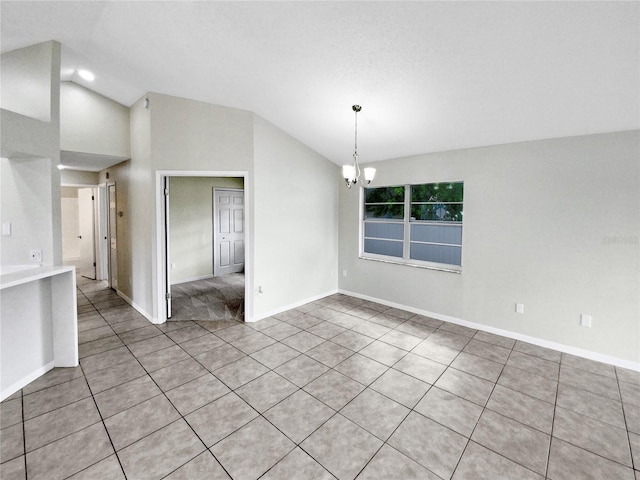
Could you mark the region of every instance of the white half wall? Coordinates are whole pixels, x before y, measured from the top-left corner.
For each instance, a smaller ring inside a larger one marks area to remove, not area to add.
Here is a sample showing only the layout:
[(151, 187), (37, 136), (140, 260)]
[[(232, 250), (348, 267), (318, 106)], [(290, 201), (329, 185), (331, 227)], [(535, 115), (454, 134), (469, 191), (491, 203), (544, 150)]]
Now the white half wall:
[[(340, 270), (345, 269), (348, 275), (340, 278), (340, 289), (425, 311), (637, 363), (640, 358), (640, 178), (640, 131), (624, 132), (521, 143), (422, 155), (377, 162), (376, 186), (464, 180), (464, 218), (462, 275), (359, 259), (359, 198), (357, 190), (340, 190)], [(580, 314), (592, 315), (592, 328), (580, 326)], [(515, 303), (524, 303), (524, 314), (515, 313)]]
[(45, 122), (51, 122), (51, 112), (52, 101), (51, 94), (51, 77), (52, 51), (50, 41), (2, 54), (0, 63), (2, 72), (1, 79), (1, 87), (0, 108), (28, 117)]
[[(1, 148), (2, 154), (0, 180), (1, 200), (0, 219), (2, 223), (12, 223), (11, 235), (0, 237), (1, 260), (2, 265), (30, 263), (29, 249), (42, 250), (42, 263), (46, 265), (60, 265), (62, 261), (61, 232), (60, 174), (57, 168), (60, 156), (59, 137), (59, 116), (60, 46), (58, 42), (50, 41), (13, 52), (2, 54), (3, 68), (6, 60), (10, 63), (16, 81), (23, 79), (23, 88), (27, 91), (33, 76), (37, 76), (38, 91), (31, 100), (37, 100), (37, 110), (41, 113), (46, 110), (50, 113), (44, 116), (24, 109), (22, 114), (3, 109), (0, 113), (1, 121)], [(46, 118), (46, 121), (25, 115)], [(7, 95), (3, 85), (3, 98)]]

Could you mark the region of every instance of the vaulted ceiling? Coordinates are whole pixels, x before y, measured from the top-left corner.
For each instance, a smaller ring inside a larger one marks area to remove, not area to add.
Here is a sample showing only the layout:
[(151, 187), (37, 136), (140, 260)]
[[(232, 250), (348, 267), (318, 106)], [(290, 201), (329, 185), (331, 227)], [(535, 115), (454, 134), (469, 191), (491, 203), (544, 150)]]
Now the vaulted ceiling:
[[(640, 11), (638, 2), (300, 2), (212, 2), (208, 1), (144, 2), (34, 2), (0, 1), (2, 53), (51, 39), (62, 43), (62, 76), (128, 106), (150, 91), (253, 111), (339, 165), (351, 161), (354, 120), (351, 105), (357, 103), (364, 107), (358, 117), (358, 148), (362, 162), (437, 151), (530, 140), (640, 128)], [(80, 67), (94, 71), (96, 80), (89, 84), (73, 72)]]

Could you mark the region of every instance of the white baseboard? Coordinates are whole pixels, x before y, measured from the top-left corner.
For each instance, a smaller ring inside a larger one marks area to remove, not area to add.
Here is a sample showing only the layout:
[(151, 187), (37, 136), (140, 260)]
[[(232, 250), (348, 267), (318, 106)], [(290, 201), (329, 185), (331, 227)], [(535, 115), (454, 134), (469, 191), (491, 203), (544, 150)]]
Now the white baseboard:
[(155, 321), (152, 315), (148, 314), (146, 311), (127, 296), (119, 290), (116, 290), (117, 295), (127, 302), (127, 303), (152, 323), (158, 324), (162, 322)]
[(3, 401), (30, 383), (54, 368), (54, 361), (51, 361), (42, 367), (38, 368), (11, 385), (4, 389), (0, 394), (0, 401)]
[(244, 320), (248, 323), (254, 322), (295, 308), (306, 304), (326, 297), (334, 294), (339, 293), (337, 289), (321, 294), (302, 300), (296, 302), (292, 304), (287, 305), (271, 311), (261, 313), (255, 316), (251, 319)]
[(420, 309), (345, 290), (339, 289), (338, 293), (355, 297), (426, 316), (439, 320), (471, 328), (517, 340), (592, 360), (636, 371), (640, 371), (640, 363), (630, 361), (611, 356), (534, 337), (473, 322), (468, 321), (454, 317)]
[(171, 285), (177, 285), (190, 282), (208, 279), (214, 278), (213, 274), (207, 274), (209, 275), (205, 275), (196, 277), (192, 277), (174, 282), (171, 283)]

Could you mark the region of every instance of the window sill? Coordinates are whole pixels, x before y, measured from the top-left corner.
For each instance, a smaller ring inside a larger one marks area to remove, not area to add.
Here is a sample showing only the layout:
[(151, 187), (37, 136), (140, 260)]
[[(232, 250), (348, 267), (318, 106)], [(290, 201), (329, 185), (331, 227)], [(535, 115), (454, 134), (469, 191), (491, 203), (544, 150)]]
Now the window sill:
[(434, 265), (422, 264), (413, 263), (402, 260), (395, 261), (395, 260), (372, 257), (367, 256), (359, 255), (359, 259), (369, 261), (391, 264), (423, 269), (439, 271), (457, 274), (462, 274), (462, 268), (457, 269), (456, 267), (452, 266), (451, 267)]

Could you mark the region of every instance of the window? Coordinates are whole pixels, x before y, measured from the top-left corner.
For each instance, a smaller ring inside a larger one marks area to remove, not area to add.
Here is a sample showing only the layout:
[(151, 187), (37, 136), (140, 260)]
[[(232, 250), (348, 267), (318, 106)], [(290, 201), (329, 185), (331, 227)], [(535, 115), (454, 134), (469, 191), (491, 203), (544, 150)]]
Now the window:
[(462, 261), (463, 189), (463, 182), (450, 182), (413, 185), (394, 186), (363, 189), (363, 202), (361, 256), (365, 258), (376, 259), (411, 265), (457, 271), (461, 271)]

